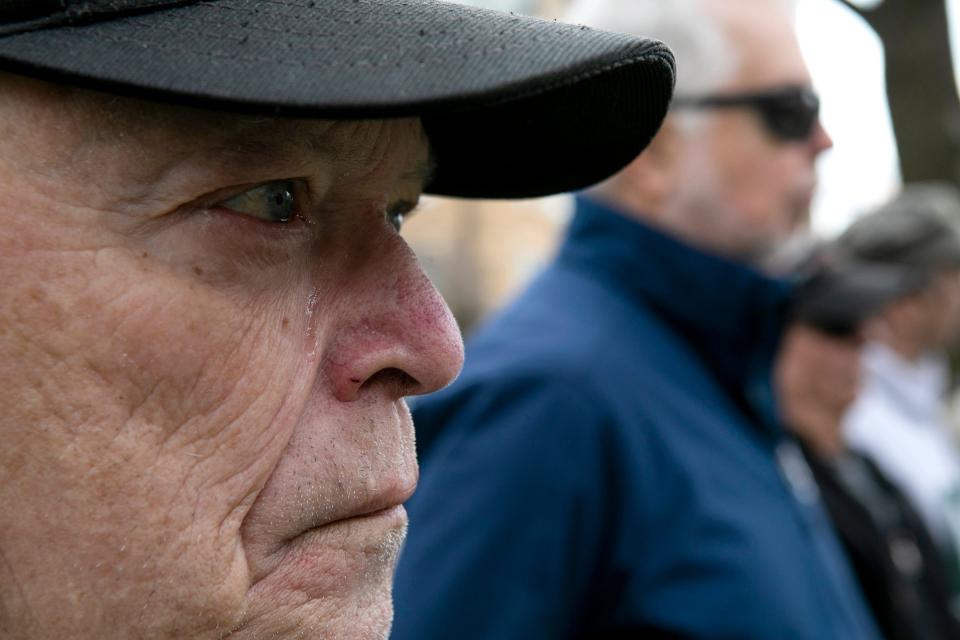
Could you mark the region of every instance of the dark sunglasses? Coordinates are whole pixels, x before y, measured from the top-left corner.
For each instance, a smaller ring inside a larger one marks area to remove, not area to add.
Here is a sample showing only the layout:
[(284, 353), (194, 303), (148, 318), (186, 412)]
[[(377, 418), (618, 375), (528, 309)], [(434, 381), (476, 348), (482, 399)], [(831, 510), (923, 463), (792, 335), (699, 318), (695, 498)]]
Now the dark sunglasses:
[(769, 132), (777, 138), (787, 141), (803, 141), (809, 138), (818, 119), (820, 102), (818, 96), (809, 88), (798, 86), (787, 86), (768, 90), (751, 92), (709, 95), (694, 97), (679, 96), (673, 100), (672, 107), (701, 109), (706, 108), (749, 108), (758, 113)]

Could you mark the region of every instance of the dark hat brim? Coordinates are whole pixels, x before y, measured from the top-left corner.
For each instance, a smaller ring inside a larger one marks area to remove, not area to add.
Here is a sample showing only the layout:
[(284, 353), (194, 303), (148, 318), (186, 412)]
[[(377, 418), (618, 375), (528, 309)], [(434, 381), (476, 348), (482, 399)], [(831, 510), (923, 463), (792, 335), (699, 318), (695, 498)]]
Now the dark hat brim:
[(824, 332), (836, 335), (854, 335), (860, 330), (863, 324), (889, 304), (900, 298), (917, 292), (928, 283), (928, 274), (902, 265), (882, 264), (852, 261), (841, 259), (815, 273), (810, 277), (799, 282), (794, 296), (795, 312), (797, 319)]
[(87, 23), (33, 22), (28, 30), (0, 36), (0, 68), (31, 76), (126, 95), (230, 111), (325, 118), (422, 117), (438, 166), (428, 192), (461, 197), (531, 197), (580, 189), (613, 174), (640, 153), (657, 130), (665, 114), (673, 88), (674, 62), (669, 50), (660, 42), (432, 0), (211, 0), (162, 7), (131, 15), (99, 15)]

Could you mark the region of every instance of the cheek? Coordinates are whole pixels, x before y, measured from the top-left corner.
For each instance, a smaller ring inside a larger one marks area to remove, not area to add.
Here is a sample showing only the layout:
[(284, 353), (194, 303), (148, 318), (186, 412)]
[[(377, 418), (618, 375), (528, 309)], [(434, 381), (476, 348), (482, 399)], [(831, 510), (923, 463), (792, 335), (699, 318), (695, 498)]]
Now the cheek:
[(740, 217), (746, 228), (791, 228), (797, 223), (798, 209), (803, 207), (802, 196), (812, 185), (812, 164), (797, 150), (775, 143), (748, 113), (735, 118), (732, 113), (725, 127), (714, 132), (705, 162), (713, 166), (717, 194), (721, 201), (729, 203), (732, 212)]
[(4, 344), (31, 357), (9, 364), (7, 374), (24, 373), (48, 402), (28, 404), (72, 428), (87, 423), (107, 424), (136, 422), (144, 426), (136, 435), (143, 444), (170, 446), (182, 440), (202, 440), (200, 433), (190, 435), (192, 421), (221, 414), (226, 423), (234, 411), (252, 409), (263, 396), (274, 395), (290, 383), (291, 373), (281, 366), (284, 354), (296, 355), (295, 340), (286, 338), (291, 321), (275, 301), (234, 298), (185, 275), (154, 263), (146, 252), (138, 255), (122, 250), (105, 250), (62, 259), (48, 258), (45, 263), (24, 261), (12, 269), (9, 263), (0, 268), (5, 276)]
[(731, 157), (725, 166), (723, 182), (726, 186), (726, 195), (728, 200), (736, 204), (748, 223), (763, 225), (772, 221), (772, 213), (781, 207), (783, 183), (778, 159), (767, 151), (757, 142), (749, 147), (742, 148), (740, 153), (730, 153)]
[[(248, 577), (238, 536), (241, 520), (278, 459), (295, 423), (294, 399), (310, 385), (303, 356), (304, 312), (285, 308), (282, 300), (298, 297), (288, 291), (256, 299), (229, 295), (152, 261), (151, 256), (116, 249), (97, 252), (21, 256), (0, 262), (0, 405), (6, 408), (0, 420), (0, 500), (16, 518), (0, 516), (0, 547), (18, 573), (31, 575), (34, 596), (55, 600), (60, 589), (80, 594), (87, 615), (132, 614), (124, 607), (151, 603), (150, 611), (160, 620), (164, 611), (179, 611), (183, 634), (202, 636), (202, 627), (227, 625), (240, 606)], [(122, 577), (131, 579), (124, 594), (106, 587)], [(181, 585), (155, 594), (157, 583)], [(46, 553), (32, 553), (38, 544)]]

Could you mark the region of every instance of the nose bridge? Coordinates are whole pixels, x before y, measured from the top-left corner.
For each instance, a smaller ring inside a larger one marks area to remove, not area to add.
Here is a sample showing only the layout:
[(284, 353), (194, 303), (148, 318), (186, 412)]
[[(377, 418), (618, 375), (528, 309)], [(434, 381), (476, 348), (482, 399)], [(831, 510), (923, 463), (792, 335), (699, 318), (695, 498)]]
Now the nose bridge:
[(412, 251), (399, 236), (391, 232), (389, 237), (369, 242), (342, 299), (345, 306), (341, 311), (344, 321), (337, 325), (324, 361), (325, 375), (332, 382), (335, 396), (342, 401), (356, 400), (365, 390), (379, 389), (395, 396), (424, 394), (441, 388), (453, 380), (462, 365), (463, 348), (459, 330), (445, 302), (424, 273)]

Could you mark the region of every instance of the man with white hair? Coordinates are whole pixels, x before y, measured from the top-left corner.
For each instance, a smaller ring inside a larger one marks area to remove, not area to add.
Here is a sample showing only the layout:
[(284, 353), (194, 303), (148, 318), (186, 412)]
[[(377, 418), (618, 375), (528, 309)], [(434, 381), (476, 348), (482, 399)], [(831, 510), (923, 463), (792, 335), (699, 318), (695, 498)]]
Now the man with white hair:
[[(646, 152), (613, 178), (578, 198), (575, 216), (557, 259), (518, 300), (468, 343), (465, 371), (454, 385), (419, 402), (414, 409), (423, 470), (420, 490), (410, 502), (411, 528), (396, 581), (396, 640), (677, 637), (867, 639), (878, 635), (801, 455), (782, 429), (783, 419), (796, 420), (791, 401), (797, 389), (827, 396), (818, 406), (835, 407), (848, 401), (855, 354), (815, 380), (780, 375), (774, 360), (787, 320), (791, 285), (766, 277), (755, 267), (806, 222), (815, 183), (814, 159), (832, 143), (818, 121), (818, 101), (796, 40), (788, 4), (774, 0), (609, 0), (581, 2), (571, 19), (669, 40), (678, 54), (678, 80), (673, 110)], [(798, 328), (789, 338), (830, 352), (830, 341)]]

